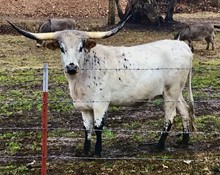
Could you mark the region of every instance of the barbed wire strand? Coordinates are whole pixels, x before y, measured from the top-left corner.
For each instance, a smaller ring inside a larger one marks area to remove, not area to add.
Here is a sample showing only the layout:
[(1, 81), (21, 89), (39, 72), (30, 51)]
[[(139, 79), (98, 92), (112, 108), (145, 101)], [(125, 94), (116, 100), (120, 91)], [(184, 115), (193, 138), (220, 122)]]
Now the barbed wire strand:
[[(100, 71), (105, 70), (167, 70), (165, 69), (172, 70), (177, 70), (188, 69), (192, 69), (193, 71), (210, 70), (220, 70), (220, 67), (214, 67), (216, 68), (211, 67), (207, 67), (191, 68), (188, 67), (184, 68), (175, 67), (169, 68), (171, 67), (167, 68), (165, 67), (159, 68), (161, 67), (147, 68), (126, 68), (123, 67), (119, 68), (85, 68), (87, 69), (83, 68), (79, 70), (96, 70)], [(19, 67), (21, 68), (13, 68), (7, 69), (9, 68), (3, 68), (0, 72), (1, 73), (5, 73), (6, 71), (8, 75), (9, 72), (21, 71), (25, 71), (32, 70), (40, 71), (44, 69), (41, 67), (37, 67), (31, 68), (23, 67), (25, 68)], [(59, 71), (63, 73), (63, 69), (59, 68), (53, 68), (55, 67), (50, 68), (49, 66), (49, 70), (54, 71)]]
[[(135, 129), (114, 129), (105, 127), (104, 128), (105, 131), (105, 128), (109, 131), (114, 132), (130, 132), (135, 133), (133, 132), (142, 133), (154, 133), (158, 134), (163, 132), (160, 130), (153, 130)], [(41, 131), (42, 129), (42, 127), (1, 127), (0, 130), (30, 130)], [(55, 130), (75, 131), (85, 131), (84, 129), (80, 128), (74, 128), (68, 127), (70, 128), (54, 127), (48, 127), (47, 129), (48, 131)], [(216, 135), (220, 135), (220, 131), (202, 132), (204, 131), (197, 131), (195, 132), (189, 132), (190, 134), (205, 135), (211, 135), (215, 134)], [(170, 131), (167, 133), (172, 134), (183, 134), (183, 132)], [(103, 130), (99, 130), (95, 129), (92, 131), (103, 131)]]
[[(71, 100), (67, 100), (69, 101), (63, 100), (49, 100), (48, 104), (52, 104), (54, 103), (58, 104), (60, 103), (71, 104), (79, 102), (88, 103), (109, 103), (113, 101), (105, 100)], [(30, 99), (30, 101), (23, 102), (9, 101), (1, 101), (0, 104), (7, 105), (16, 105), (21, 104), (19, 105), (25, 104), (29, 104), (29, 103), (37, 105), (38, 104), (42, 104), (42, 100), (38, 99), (35, 100), (35, 102), (33, 102), (33, 99)], [(214, 103), (220, 103), (220, 99), (208, 99), (204, 100), (195, 100), (193, 101), (185, 100), (186, 102), (203, 103), (211, 102)], [(138, 100), (140, 101), (126, 100), (128, 101), (123, 101), (123, 103), (147, 103), (151, 104), (150, 103), (154, 104), (156, 102), (149, 100)], [(176, 103), (183, 102), (183, 100), (179, 101), (180, 100), (164, 100), (160, 99), (158, 100), (162, 100), (158, 102), (163, 103), (171, 103), (175, 102)], [(119, 101), (115, 101), (113, 102), (120, 103), (121, 103), (121, 101), (117, 100)], [(124, 105), (125, 107), (127, 106), (125, 105)], [(122, 106), (123, 108), (123, 105)]]
[[(50, 155), (46, 157), (48, 158), (47, 159), (52, 161), (53, 160), (106, 160), (104, 161), (111, 160), (126, 160), (147, 161), (174, 161), (183, 162), (187, 162), (187, 161), (191, 163), (192, 162), (207, 162), (207, 160), (195, 159), (191, 159), (186, 157), (186, 158), (181, 159), (169, 158), (155, 157), (149, 158), (151, 157), (99, 157), (80, 157), (72, 156), (54, 155)], [(36, 159), (40, 159), (43, 157), (39, 156), (0, 156), (0, 158), (2, 158), (6, 160), (21, 159), (32, 159), (32, 160)], [(220, 162), (220, 158), (219, 160), (212, 160), (212, 162)], [(216, 157), (214, 156), (218, 157), (219, 155), (218, 156), (217, 154), (212, 156)], [(3, 159), (2, 161), (4, 161)]]

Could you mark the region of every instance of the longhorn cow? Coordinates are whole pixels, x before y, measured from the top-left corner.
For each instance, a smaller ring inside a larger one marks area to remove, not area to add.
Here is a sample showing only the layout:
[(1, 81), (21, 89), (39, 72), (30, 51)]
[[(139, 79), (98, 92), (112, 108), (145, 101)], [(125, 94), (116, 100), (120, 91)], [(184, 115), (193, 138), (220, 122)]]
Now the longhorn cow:
[[(122, 46), (117, 47), (98, 44), (92, 39), (109, 37), (117, 33), (125, 25), (125, 21), (118, 24), (114, 29), (104, 32), (90, 32), (75, 30), (68, 30), (49, 33), (32, 33), (21, 29), (8, 21), (19, 33), (31, 39), (38, 40), (52, 40), (56, 41), (60, 49), (64, 72), (69, 84), (70, 95), (72, 98), (75, 109), (81, 111), (85, 132), (84, 153), (87, 155), (91, 154), (90, 150), (91, 140), (91, 135), (94, 128), (96, 136), (95, 152), (95, 156), (101, 157), (102, 147), (102, 141), (103, 119), (110, 105), (117, 105), (121, 106), (138, 104), (136, 103), (160, 97), (164, 98), (165, 124), (157, 145), (157, 149), (164, 149), (165, 145), (165, 141), (171, 128), (177, 110), (182, 117), (183, 127), (183, 133), (182, 142), (186, 145), (189, 141), (189, 133), (195, 129), (194, 120), (194, 109), (191, 85), (191, 73), (193, 56), (189, 47), (185, 42), (177, 40), (162, 40), (146, 44), (127, 47)], [(188, 106), (183, 97), (182, 92), (187, 81), (188, 81), (189, 101)]]

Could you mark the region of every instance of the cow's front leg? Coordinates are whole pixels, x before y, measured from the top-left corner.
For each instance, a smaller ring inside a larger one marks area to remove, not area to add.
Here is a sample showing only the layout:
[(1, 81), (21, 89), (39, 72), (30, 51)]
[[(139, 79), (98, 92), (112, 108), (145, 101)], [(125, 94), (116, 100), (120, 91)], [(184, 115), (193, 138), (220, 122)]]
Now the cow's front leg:
[(83, 123), (85, 131), (85, 135), (84, 148), (84, 153), (87, 157), (90, 153), (91, 141), (91, 135), (93, 128), (93, 112), (91, 111), (83, 111), (82, 114), (83, 119)]
[(104, 120), (103, 122), (104, 118), (99, 126), (95, 126), (96, 139), (95, 150), (95, 156), (101, 157), (102, 147), (102, 132), (104, 124)]
[(193, 44), (191, 40), (188, 40), (188, 43), (190, 44), (188, 44), (191, 49), (192, 52), (194, 52), (194, 48)]
[(108, 105), (107, 107), (107, 105), (105, 106), (100, 107), (100, 106), (96, 109), (94, 111), (94, 125), (96, 136), (95, 152), (95, 156), (100, 157), (101, 157), (102, 147), (102, 132), (104, 124), (104, 117), (106, 113)]

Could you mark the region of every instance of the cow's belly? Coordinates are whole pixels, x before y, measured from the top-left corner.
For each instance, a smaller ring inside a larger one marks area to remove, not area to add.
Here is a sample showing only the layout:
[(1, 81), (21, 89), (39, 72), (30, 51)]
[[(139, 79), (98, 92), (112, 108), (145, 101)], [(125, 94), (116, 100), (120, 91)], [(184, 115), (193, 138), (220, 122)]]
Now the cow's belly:
[(73, 101), (74, 109), (79, 111), (92, 110), (93, 108), (92, 102), (89, 102), (87, 99), (87, 102), (82, 100), (78, 100), (80, 101)]
[(140, 104), (159, 96), (162, 95), (163, 91), (163, 86), (157, 83), (154, 83), (150, 84), (137, 84), (131, 87), (125, 88), (127, 87), (120, 89), (122, 90), (115, 90), (111, 95), (111, 104), (114, 105), (125, 105)]
[(76, 110), (92, 110), (95, 104), (99, 103), (109, 105), (107, 104), (118, 106), (128, 106), (139, 105), (148, 101), (158, 96), (162, 95), (164, 86), (162, 81), (159, 79), (154, 79), (150, 81), (146, 79), (146, 81), (141, 81), (143, 80), (138, 81), (132, 80), (130, 78), (130, 81), (126, 81), (123, 83), (116, 82), (111, 84), (106, 84), (105, 88), (102, 85), (102, 90), (100, 90), (100, 87), (94, 87), (86, 90), (87, 93), (81, 93), (85, 95), (76, 96), (72, 94), (75, 91), (72, 91), (71, 95), (74, 100), (73, 101), (74, 106)]
[(203, 40), (208, 36), (204, 35), (206, 36), (201, 36), (195, 37), (190, 40), (194, 41), (202, 41)]
[(163, 75), (163, 71), (154, 71), (144, 70), (142, 71), (130, 71), (126, 72), (126, 74), (128, 78), (126, 79), (122, 79), (119, 81), (117, 77), (117, 76), (121, 76), (120, 74), (116, 74), (115, 82), (112, 86), (111, 95), (111, 104), (115, 105), (126, 104), (124, 105), (129, 105), (138, 103), (145, 102), (152, 99), (157, 96), (161, 95), (163, 93), (164, 83)]

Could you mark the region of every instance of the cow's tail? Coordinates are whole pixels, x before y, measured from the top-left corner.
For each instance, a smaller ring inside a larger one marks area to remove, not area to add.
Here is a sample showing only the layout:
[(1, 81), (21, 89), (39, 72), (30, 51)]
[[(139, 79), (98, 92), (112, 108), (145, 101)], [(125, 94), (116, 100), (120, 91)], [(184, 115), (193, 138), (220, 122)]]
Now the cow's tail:
[(188, 78), (188, 92), (189, 90), (188, 95), (189, 102), (188, 106), (189, 104), (189, 108), (188, 111), (189, 109), (190, 124), (189, 128), (191, 132), (195, 132), (197, 131), (195, 123), (195, 116), (194, 101), (192, 91), (191, 81), (192, 77), (192, 64), (191, 67), (189, 71)]
[(179, 35), (178, 33), (176, 41), (177, 40), (181, 41), (180, 40), (180, 33)]

